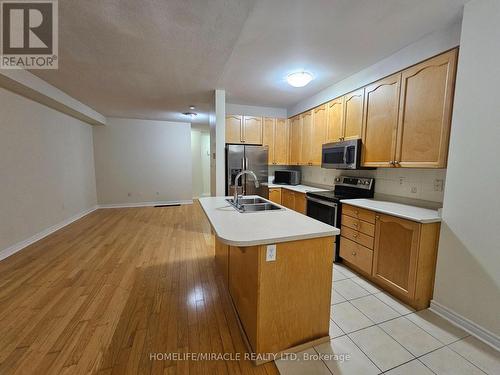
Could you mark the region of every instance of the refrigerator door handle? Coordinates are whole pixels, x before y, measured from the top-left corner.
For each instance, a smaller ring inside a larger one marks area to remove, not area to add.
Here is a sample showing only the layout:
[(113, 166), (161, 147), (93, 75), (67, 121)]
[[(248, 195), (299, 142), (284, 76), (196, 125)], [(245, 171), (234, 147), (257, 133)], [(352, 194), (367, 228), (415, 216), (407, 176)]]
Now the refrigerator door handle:
[(248, 159), (246, 156), (245, 159), (244, 169), (247, 170), (248, 166)]

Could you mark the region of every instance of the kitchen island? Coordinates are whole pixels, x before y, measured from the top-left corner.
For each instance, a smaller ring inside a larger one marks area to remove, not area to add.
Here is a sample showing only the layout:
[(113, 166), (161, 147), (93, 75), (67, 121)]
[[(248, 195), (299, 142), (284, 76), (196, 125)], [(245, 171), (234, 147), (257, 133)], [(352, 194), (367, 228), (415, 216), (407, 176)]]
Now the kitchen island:
[(274, 359), (270, 354), (299, 351), (329, 340), (329, 331), (333, 257), (335, 236), (340, 233), (338, 229), (281, 206), (280, 210), (241, 213), (228, 203), (225, 197), (200, 198), (200, 203), (215, 233), (215, 260), (218, 271), (228, 289), (245, 338), (251, 352), (257, 355), (255, 362), (260, 363)]

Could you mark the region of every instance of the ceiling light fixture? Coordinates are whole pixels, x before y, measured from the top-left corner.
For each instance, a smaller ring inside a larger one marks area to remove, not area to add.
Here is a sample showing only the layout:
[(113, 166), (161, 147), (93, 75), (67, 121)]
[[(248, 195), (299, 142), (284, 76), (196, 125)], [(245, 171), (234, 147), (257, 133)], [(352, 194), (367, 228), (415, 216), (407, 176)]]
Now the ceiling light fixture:
[(300, 71), (302, 72), (297, 72), (289, 74), (286, 79), (289, 84), (294, 87), (303, 87), (305, 86), (313, 80), (313, 77), (311, 73), (304, 71)]
[(197, 113), (191, 112), (185, 112), (181, 114), (184, 114), (182, 115), (188, 116), (192, 118), (196, 117), (197, 115)]
[(189, 108), (190, 110), (194, 110), (196, 107), (194, 105), (190, 105)]

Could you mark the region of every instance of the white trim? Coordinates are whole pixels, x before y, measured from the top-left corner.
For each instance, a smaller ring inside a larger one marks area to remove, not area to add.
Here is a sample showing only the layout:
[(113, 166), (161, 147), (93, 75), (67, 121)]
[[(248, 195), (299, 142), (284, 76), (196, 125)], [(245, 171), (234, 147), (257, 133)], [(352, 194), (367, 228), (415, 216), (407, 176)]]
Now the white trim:
[(148, 207), (160, 205), (171, 205), (182, 204), (180, 205), (188, 204), (192, 204), (194, 200), (189, 200), (167, 201), (141, 202), (135, 203), (129, 203), (107, 204), (101, 204), (97, 207), (102, 208), (123, 208), (144, 207)]
[(455, 312), (447, 307), (431, 299), (430, 310), (451, 322), (487, 344), (491, 346), (498, 351), (500, 351), (500, 337), (479, 325)]
[(46, 237), (60, 229), (66, 226), (98, 209), (98, 206), (94, 206), (67, 219), (44, 230), (27, 239), (17, 243), (7, 248), (0, 251), (0, 261), (18, 252), (26, 247), (31, 245), (36, 242)]

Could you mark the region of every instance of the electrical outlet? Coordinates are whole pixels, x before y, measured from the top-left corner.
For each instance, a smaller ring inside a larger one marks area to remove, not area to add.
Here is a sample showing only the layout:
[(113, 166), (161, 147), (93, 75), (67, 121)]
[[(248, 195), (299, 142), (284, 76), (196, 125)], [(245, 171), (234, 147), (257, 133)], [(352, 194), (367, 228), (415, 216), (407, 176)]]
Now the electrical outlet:
[(444, 190), (444, 180), (442, 179), (435, 179), (434, 182), (434, 191), (441, 192)]
[(267, 245), (266, 258), (266, 262), (275, 261), (276, 259), (276, 244), (271, 244), (273, 245)]
[(403, 177), (399, 177), (399, 184), (402, 185), (404, 184), (405, 180), (405, 178)]
[(412, 185), (414, 186), (411, 186), (411, 193), (413, 194), (417, 194), (418, 190), (416, 185)]

